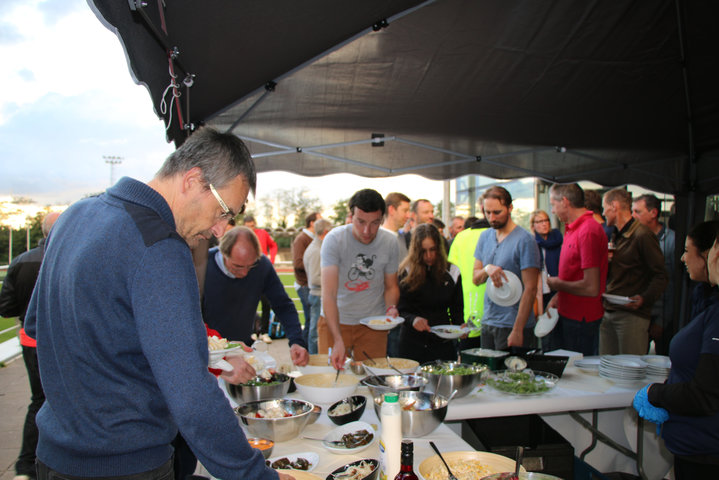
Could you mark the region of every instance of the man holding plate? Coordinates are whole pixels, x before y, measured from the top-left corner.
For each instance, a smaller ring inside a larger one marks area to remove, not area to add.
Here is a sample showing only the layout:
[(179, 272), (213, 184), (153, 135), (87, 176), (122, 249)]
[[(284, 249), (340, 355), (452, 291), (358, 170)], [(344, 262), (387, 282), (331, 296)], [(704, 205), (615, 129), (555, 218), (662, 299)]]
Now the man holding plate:
[(481, 347), (498, 350), (505, 350), (509, 347), (535, 347), (536, 339), (533, 332), (534, 316), (532, 309), (537, 290), (540, 262), (538, 247), (532, 235), (514, 222), (510, 216), (513, 208), (511, 195), (504, 187), (496, 186), (488, 189), (482, 196), (482, 207), (491, 227), (481, 234), (475, 252), (475, 263), (473, 271), (473, 281), (476, 286), (491, 280), (486, 289), (484, 313), (481, 329)]
[(335, 368), (340, 369), (345, 361), (345, 347), (353, 349), (356, 353), (366, 352), (371, 357), (385, 357), (387, 344), (387, 332), (370, 329), (358, 323), (364, 317), (385, 314), (392, 317), (398, 317), (397, 303), (399, 298), (399, 288), (397, 279), (398, 261), (398, 247), (396, 237), (389, 232), (380, 228), (385, 212), (385, 201), (376, 190), (364, 189), (357, 192), (350, 198), (348, 206), (352, 217), (352, 223), (333, 229), (324, 240), (321, 249), (321, 288), (324, 319), (318, 324), (319, 352), (326, 352), (330, 344), (330, 335), (333, 342), (331, 358)]

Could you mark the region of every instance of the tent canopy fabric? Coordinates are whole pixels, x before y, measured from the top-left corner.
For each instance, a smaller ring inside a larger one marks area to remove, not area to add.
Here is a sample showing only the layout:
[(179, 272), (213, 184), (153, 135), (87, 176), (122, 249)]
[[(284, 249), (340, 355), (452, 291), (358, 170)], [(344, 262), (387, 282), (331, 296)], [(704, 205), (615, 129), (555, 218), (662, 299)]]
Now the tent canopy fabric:
[[(415, 173), (436, 180), (471, 174), (500, 178), (535, 176), (558, 182), (589, 180), (609, 186), (631, 183), (670, 194), (719, 193), (719, 54), (718, 2), (693, 0), (631, 1), (507, 0), (362, 0), (346, 2), (277, 0), (259, 1), (215, 0), (209, 4), (186, 0), (134, 2), (88, 0), (100, 19), (121, 37), (134, 78), (149, 88), (156, 111), (169, 124), (168, 139), (180, 145), (192, 128), (205, 123), (236, 134), (248, 142), (259, 171), (284, 170), (310, 176), (344, 172), (373, 177)], [(170, 72), (175, 73), (180, 95), (173, 98)]]

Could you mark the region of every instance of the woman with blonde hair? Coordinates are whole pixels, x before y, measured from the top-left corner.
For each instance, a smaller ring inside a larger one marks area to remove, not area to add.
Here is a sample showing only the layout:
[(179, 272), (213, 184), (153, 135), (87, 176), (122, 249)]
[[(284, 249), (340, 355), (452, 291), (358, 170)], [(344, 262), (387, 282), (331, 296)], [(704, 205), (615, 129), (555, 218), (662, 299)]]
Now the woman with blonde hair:
[(439, 231), (433, 224), (421, 224), (412, 231), (408, 255), (400, 265), (399, 274), (400, 297), (398, 307), (399, 313), (405, 320), (401, 327), (400, 338), (400, 355), (423, 363), (439, 359), (457, 361), (456, 341), (443, 339), (430, 332), (431, 326), (451, 324), (460, 325), (464, 323), (463, 308), (463, 296), (459, 268), (448, 262)]

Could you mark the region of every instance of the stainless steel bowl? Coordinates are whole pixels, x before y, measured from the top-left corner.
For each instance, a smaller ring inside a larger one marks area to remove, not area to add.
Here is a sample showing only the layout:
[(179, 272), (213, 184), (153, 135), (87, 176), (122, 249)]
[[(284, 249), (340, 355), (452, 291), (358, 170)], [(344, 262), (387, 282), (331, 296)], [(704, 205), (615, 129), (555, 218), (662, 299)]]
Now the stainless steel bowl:
[[(466, 364), (455, 362), (437, 361), (421, 365), (419, 373), (426, 378), (429, 382), (425, 390), (428, 392), (436, 392), (440, 395), (447, 397), (455, 390), (457, 391), (453, 398), (460, 398), (467, 395), (480, 383), (484, 383), (488, 375), (489, 370), (486, 365), (480, 365)], [(459, 371), (464, 372), (470, 372), (452, 374), (451, 371)], [(441, 370), (446, 373), (438, 373)]]
[(319, 405), (314, 405), (313, 409), (310, 413), (309, 419), (306, 425), (310, 425), (315, 423), (319, 418), (322, 412), (322, 407)]
[[(402, 433), (403, 437), (420, 437), (428, 434), (434, 431), (442, 422), (445, 418), (447, 413), (448, 402), (447, 398), (440, 395), (436, 395), (424, 392), (410, 391), (399, 392), (399, 402), (401, 406), (402, 426)], [(374, 410), (379, 418), (381, 406), (383, 402), (383, 395), (374, 397)]]
[(251, 438), (247, 438), (249, 444), (252, 447), (260, 450), (266, 460), (270, 458), (275, 443), (271, 440), (262, 438), (249, 437)]
[(260, 385), (256, 386), (243, 384), (237, 385), (233, 385), (225, 382), (227, 392), (233, 400), (239, 404), (244, 403), (266, 400), (278, 399), (284, 397), (287, 393), (290, 387), (291, 382), (291, 378), (287, 375), (279, 373), (274, 373), (271, 380), (280, 382), (272, 385)]
[(421, 391), (428, 383), (428, 379), (418, 374), (406, 374), (404, 375), (386, 375), (370, 376), (366, 377), (362, 380), (362, 384), (368, 387), (373, 397), (379, 396), (384, 393), (406, 391)]
[[(309, 421), (314, 405), (305, 401), (290, 399), (277, 399), (268, 401), (250, 402), (239, 406), (234, 410), (241, 422), (247, 429), (251, 436), (269, 439), (278, 442), (286, 441), (296, 438)], [(261, 409), (266, 410), (270, 408), (281, 408), (292, 416), (277, 418), (257, 418), (256, 414)]]
[(366, 371), (365, 370), (364, 363), (360, 362), (351, 361), (349, 364), (351, 372), (359, 376), (365, 375)]

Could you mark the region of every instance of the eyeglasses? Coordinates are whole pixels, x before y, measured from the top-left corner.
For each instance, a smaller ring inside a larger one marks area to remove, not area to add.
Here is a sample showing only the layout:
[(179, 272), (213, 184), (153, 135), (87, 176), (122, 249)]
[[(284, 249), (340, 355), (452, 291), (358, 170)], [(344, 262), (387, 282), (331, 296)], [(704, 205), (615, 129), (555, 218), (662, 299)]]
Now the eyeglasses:
[(246, 270), (248, 271), (254, 268), (259, 264), (260, 260), (259, 257), (256, 261), (249, 265), (239, 265), (234, 263), (230, 263), (232, 269), (239, 270)]
[[(223, 200), (211, 182), (209, 185), (210, 190), (222, 208), (223, 212), (220, 216), (221, 219), (228, 220), (233, 219), (237, 214), (232, 211)], [(244, 213), (245, 209), (245, 205), (243, 205), (239, 213), (240, 214)]]
[(550, 220), (548, 219), (544, 219), (542, 220), (536, 220), (532, 223), (535, 224), (550, 223)]

